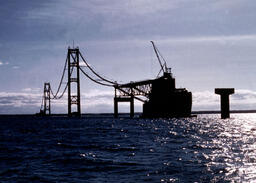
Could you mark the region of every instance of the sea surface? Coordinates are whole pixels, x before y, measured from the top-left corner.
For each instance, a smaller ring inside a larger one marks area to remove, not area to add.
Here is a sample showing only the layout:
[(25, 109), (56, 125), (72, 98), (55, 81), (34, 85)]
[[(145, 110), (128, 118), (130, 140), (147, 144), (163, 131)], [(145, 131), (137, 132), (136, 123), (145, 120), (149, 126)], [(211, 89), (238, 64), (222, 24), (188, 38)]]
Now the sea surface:
[(222, 120), (218, 114), (213, 115), (200, 115), (196, 118), (170, 119), (131, 119), (125, 116), (115, 120), (111, 115), (95, 115), (85, 116), (81, 118), (53, 117), (17, 116), (0, 116), (0, 183), (11, 182), (72, 182), (76, 183), (85, 182), (209, 182), (256, 182), (256, 114), (232, 114), (230, 119)]

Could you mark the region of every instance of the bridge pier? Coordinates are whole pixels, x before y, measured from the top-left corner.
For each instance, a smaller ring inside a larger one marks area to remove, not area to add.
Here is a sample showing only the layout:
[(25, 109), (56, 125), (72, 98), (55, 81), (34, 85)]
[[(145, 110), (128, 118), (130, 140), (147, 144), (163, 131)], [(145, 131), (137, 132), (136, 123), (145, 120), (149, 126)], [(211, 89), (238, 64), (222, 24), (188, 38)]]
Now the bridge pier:
[(234, 92), (234, 88), (216, 88), (215, 90), (215, 94), (219, 94), (221, 97), (221, 118), (224, 119), (228, 118), (230, 117), (229, 102), (229, 95), (233, 94)]
[(130, 102), (130, 117), (133, 118), (134, 116), (134, 97), (132, 96), (130, 97), (114, 97), (114, 117), (117, 118), (118, 116), (118, 103), (121, 102)]

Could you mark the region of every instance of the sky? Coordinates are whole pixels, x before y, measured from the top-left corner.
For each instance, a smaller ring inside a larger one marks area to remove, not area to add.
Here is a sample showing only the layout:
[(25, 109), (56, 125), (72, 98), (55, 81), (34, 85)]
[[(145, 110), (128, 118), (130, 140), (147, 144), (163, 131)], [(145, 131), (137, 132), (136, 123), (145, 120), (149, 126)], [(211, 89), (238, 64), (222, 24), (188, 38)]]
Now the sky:
[[(0, 11), (0, 114), (15, 114), (34, 113), (39, 111), (43, 92), (43, 82), (50, 82), (53, 92), (57, 90), (65, 61), (68, 47), (73, 45), (78, 46), (82, 54), (93, 68), (99, 73), (121, 83), (155, 78), (160, 68), (150, 42), (152, 39), (171, 68), (176, 80), (176, 87), (186, 88), (193, 93), (193, 110), (219, 110), (219, 96), (214, 94), (214, 88), (227, 87), (235, 88), (235, 94), (231, 96), (231, 109), (256, 109), (256, 85), (254, 81), (256, 77), (256, 25), (255, 21), (256, 15), (256, 1), (252, 0), (118, 0), (54, 0), (10, 0), (6, 1), (1, 0)], [(113, 98), (114, 92), (113, 88), (99, 86), (85, 78), (81, 76), (82, 112), (98, 113), (105, 112), (113, 112)], [(67, 96), (61, 100), (53, 101), (52, 110), (56, 113), (67, 113)], [(129, 111), (129, 106), (125, 104), (120, 106), (120, 111)], [(135, 109), (138, 112), (142, 110), (140, 102), (136, 102)]]

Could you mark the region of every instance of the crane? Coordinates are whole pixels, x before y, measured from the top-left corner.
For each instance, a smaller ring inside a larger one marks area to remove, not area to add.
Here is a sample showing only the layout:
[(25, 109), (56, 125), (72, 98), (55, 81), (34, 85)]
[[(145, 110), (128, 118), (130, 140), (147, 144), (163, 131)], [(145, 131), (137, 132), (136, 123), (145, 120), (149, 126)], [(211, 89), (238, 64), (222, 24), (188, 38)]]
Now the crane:
[(161, 54), (160, 52), (155, 45), (153, 41), (151, 41), (153, 48), (159, 62), (161, 68), (157, 76), (157, 79), (162, 71), (164, 75), (164, 73), (171, 73), (171, 68), (167, 68), (167, 64), (165, 60)]

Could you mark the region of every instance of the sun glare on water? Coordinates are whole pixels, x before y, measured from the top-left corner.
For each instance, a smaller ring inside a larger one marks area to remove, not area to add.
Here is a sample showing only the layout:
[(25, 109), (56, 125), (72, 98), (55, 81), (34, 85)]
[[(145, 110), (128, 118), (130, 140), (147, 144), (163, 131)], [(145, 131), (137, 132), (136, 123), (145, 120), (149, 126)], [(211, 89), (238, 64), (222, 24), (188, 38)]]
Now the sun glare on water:
[[(256, 114), (233, 114), (230, 119), (223, 120), (219, 120), (220, 125), (222, 129), (219, 130), (218, 138), (214, 138), (212, 146), (215, 149), (207, 156), (211, 161), (207, 164), (208, 170), (214, 171), (217, 166), (219, 171), (215, 173), (224, 173), (227, 180), (234, 181), (243, 182), (247, 182), (256, 181), (256, 144), (255, 146), (256, 138)], [(219, 169), (221, 166), (223, 169)]]

